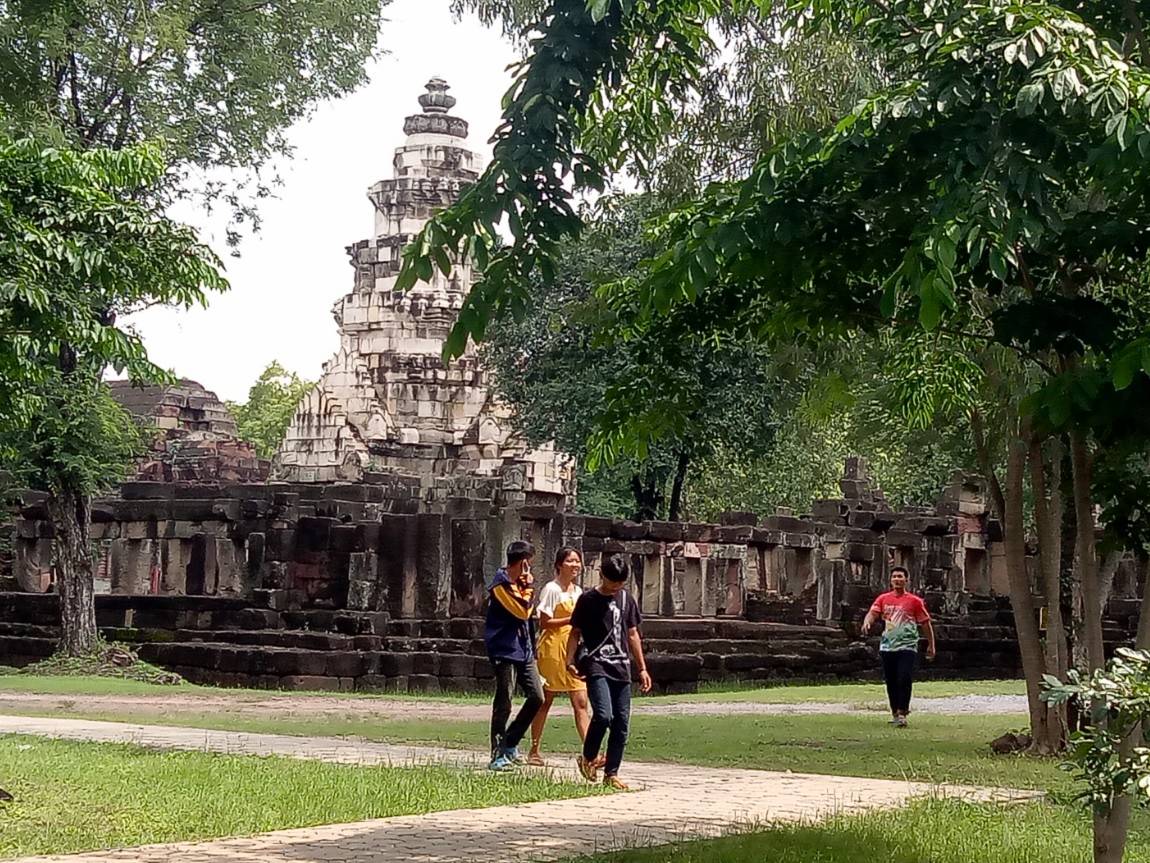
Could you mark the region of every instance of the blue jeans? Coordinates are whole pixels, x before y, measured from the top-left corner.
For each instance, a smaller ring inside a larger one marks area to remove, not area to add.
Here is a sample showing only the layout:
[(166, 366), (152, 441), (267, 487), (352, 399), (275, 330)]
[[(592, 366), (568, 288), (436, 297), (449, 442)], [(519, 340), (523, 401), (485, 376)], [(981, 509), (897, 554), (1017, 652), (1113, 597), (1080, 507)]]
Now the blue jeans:
[(583, 757), (589, 761), (598, 757), (604, 736), (610, 731), (606, 754), (605, 776), (617, 775), (622, 761), (628, 734), (631, 705), (631, 684), (597, 676), (587, 678), (587, 688), (592, 714), (583, 749)]

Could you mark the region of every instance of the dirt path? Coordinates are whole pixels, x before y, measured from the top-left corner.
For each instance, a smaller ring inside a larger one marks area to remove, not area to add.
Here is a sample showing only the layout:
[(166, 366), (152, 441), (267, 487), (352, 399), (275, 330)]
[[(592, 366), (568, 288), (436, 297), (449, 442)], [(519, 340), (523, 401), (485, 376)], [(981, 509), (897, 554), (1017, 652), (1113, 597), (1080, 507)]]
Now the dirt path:
[[(446, 720), (483, 721), (490, 717), (490, 706), (483, 702), (462, 703), (445, 701), (383, 698), (345, 698), (330, 696), (191, 695), (174, 692), (155, 696), (101, 695), (53, 695), (18, 693), (0, 693), (0, 712), (37, 712), (79, 715), (124, 713), (138, 718), (209, 713), (242, 718), (373, 718), (381, 720)], [(635, 713), (654, 716), (703, 715), (731, 716), (857, 714), (872, 714), (886, 709), (886, 704), (877, 698), (873, 701), (850, 703), (807, 702), (794, 704), (706, 701), (658, 703), (636, 702)], [(1000, 695), (966, 695), (950, 697), (914, 699), (913, 708), (916, 712), (947, 715), (1000, 715), (1026, 713), (1026, 696)], [(557, 715), (569, 713), (569, 706), (558, 701), (554, 708)]]

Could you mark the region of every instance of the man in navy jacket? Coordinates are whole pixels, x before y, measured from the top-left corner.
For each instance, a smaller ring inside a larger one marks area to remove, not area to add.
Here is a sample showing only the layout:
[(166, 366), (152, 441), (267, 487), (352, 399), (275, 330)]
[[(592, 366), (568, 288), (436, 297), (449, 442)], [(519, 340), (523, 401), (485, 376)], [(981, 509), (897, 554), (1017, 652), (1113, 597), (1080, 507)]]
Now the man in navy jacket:
[[(534, 547), (526, 541), (514, 541), (507, 547), (506, 567), (498, 570), (488, 587), (488, 602), (484, 635), (486, 649), (495, 673), (496, 691), (492, 707), (490, 769), (498, 771), (508, 770), (522, 763), (516, 747), (527, 732), (545, 697), (536, 664), (530, 628), (530, 620), (534, 595), (533, 580), (530, 567), (534, 554)], [(508, 725), (512, 707), (512, 693), (517, 683), (526, 700), (514, 720)]]

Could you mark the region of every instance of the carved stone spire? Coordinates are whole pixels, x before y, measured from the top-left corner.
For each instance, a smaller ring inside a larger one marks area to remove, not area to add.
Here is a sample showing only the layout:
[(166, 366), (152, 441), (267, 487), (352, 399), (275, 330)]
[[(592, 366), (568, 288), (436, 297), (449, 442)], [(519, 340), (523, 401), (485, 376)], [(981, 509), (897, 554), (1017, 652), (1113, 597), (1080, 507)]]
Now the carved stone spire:
[(465, 139), (468, 134), (468, 122), (447, 113), (455, 106), (457, 100), (446, 92), (450, 89), (446, 81), (438, 77), (433, 77), (425, 86), (427, 91), (418, 98), (423, 113), (408, 116), (405, 121), (404, 130), (406, 135), (423, 134), (442, 134)]

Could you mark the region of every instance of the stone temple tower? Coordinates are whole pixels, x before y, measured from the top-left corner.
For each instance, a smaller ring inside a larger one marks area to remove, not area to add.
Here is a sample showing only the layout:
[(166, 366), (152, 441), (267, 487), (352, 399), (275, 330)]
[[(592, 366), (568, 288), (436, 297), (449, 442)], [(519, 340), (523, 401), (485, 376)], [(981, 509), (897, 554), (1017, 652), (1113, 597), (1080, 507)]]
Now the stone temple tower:
[(475, 181), (482, 170), (482, 156), (467, 148), (468, 123), (450, 113), (456, 102), (444, 80), (433, 77), (418, 100), (423, 110), (405, 119), (406, 140), (395, 152), (393, 177), (370, 186), (368, 197), (374, 208), (374, 236), (347, 248), (355, 274), (354, 288), (332, 309), (340, 334), (340, 350), (326, 365), (316, 386), (299, 405), (276, 460), (276, 476), (292, 482), (358, 481), (367, 471), (420, 476), (423, 486), (433, 485), (436, 477), (512, 475), (522, 490), (567, 495), (573, 491), (573, 466), (568, 458), (550, 448), (531, 450), (512, 432), (509, 409), (497, 401), (473, 346), (447, 366), (440, 353), (475, 277), (469, 260), (459, 261), (448, 277), (436, 270), (432, 278), (401, 294), (394, 290), (404, 246), (414, 238), (432, 215), (455, 202), (465, 186)]

